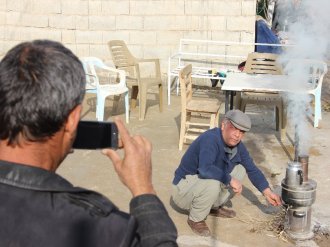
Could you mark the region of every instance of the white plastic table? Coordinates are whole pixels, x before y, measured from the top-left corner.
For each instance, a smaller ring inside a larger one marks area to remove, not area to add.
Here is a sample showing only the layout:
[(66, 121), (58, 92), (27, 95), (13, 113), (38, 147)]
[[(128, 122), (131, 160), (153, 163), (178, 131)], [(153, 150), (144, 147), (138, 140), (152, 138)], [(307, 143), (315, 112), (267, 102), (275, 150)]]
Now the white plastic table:
[[(228, 73), (223, 85), (222, 85), (221, 89), (225, 91), (226, 98), (225, 103), (225, 109), (226, 113), (229, 109), (233, 109), (233, 100), (234, 92), (238, 91), (243, 92), (263, 92), (276, 93), (281, 92), (304, 93), (308, 93), (308, 90), (312, 89), (313, 85), (306, 83), (301, 83), (301, 81), (298, 81), (297, 78), (289, 75), (282, 75), (260, 74), (234, 73)], [(229, 104), (229, 96), (231, 96), (230, 103), (230, 107)]]

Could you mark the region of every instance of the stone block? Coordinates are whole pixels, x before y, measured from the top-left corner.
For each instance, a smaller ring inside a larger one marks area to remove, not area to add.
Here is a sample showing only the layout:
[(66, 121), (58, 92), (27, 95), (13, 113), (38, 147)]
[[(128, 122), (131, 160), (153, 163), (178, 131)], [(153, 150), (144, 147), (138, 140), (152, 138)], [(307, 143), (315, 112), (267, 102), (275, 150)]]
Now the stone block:
[(90, 56), (90, 45), (88, 44), (77, 44), (76, 47), (76, 53), (78, 57), (81, 57)]
[(89, 28), (89, 18), (88, 16), (76, 15), (75, 18), (75, 25), (77, 30), (88, 30)]
[(255, 26), (255, 16), (238, 16), (234, 18), (232, 17), (227, 17), (227, 30), (230, 31), (247, 31), (254, 32)]
[(185, 4), (185, 15), (212, 15), (216, 12), (219, 12), (220, 10), (221, 9), (217, 7), (217, 3), (214, 1), (205, 1), (193, 0), (191, 1), (186, 1)]
[(4, 48), (4, 44), (2, 40), (0, 40), (0, 62), (2, 60), (5, 55), (6, 51)]
[(7, 0), (0, 0), (0, 14), (2, 14), (1, 11), (5, 11), (7, 9), (7, 5), (6, 4)]
[(115, 0), (109, 0), (107, 1), (101, 1), (102, 8), (101, 10), (101, 14), (104, 15), (128, 15), (133, 13), (130, 13), (130, 1), (128, 0), (119, 0), (121, 1)]
[(157, 58), (161, 60), (167, 61), (168, 57), (172, 55), (171, 51), (172, 51), (170, 46), (162, 45), (158, 45), (156, 46), (151, 47), (145, 46), (144, 49), (144, 57), (147, 58)]
[(252, 51), (253, 51), (254, 47), (252, 44), (251, 46), (245, 45), (236, 46), (232, 45), (234, 46), (228, 46), (227, 50), (228, 54), (240, 56), (247, 57), (248, 54)]
[(166, 63), (166, 69), (163, 69), (163, 71), (166, 71), (167, 70), (168, 60), (169, 57), (174, 54), (173, 50), (173, 46), (167, 45), (162, 45), (160, 50), (159, 48), (159, 51), (158, 55), (161, 60), (161, 65), (165, 65)]
[(60, 14), (58, 15), (53, 15), (49, 17), (49, 26), (52, 28), (58, 28), (71, 29), (75, 29), (76, 27), (75, 20), (75, 16), (73, 15), (64, 15)]
[[(174, 45), (170, 44), (172, 45), (166, 45), (166, 49), (168, 50), (168, 57), (166, 58), (166, 62), (168, 62), (168, 58), (173, 55), (177, 53), (179, 50), (179, 43), (178, 43)], [(165, 45), (162, 45), (162, 47), (165, 47)]]
[(240, 38), (241, 42), (254, 43), (255, 41), (255, 33), (253, 32), (240, 32)]
[(206, 1), (194, 0), (192, 1), (186, 1), (185, 8), (185, 15), (194, 15), (211, 16), (215, 15), (216, 16), (222, 16), (241, 15), (241, 3), (238, 1)]
[(121, 16), (116, 16), (116, 29), (123, 30), (139, 30), (143, 29), (143, 21), (144, 17), (140, 16), (136, 16), (120, 15)]
[(15, 0), (5, 1), (1, 0), (1, 1), (6, 2), (5, 7), (6, 11), (16, 11), (25, 13), (36, 14), (45, 14), (61, 13), (61, 1), (49, 0)]
[(212, 39), (215, 40), (224, 41), (235, 42), (239, 42), (240, 40), (240, 32), (236, 32), (222, 31), (212, 31)]
[(98, 57), (99, 58), (103, 60), (107, 59), (111, 56), (110, 54), (107, 46), (103, 44), (98, 45), (92, 44), (90, 46), (90, 56)]
[(207, 40), (211, 39), (210, 32), (209, 30), (186, 30), (188, 31), (184, 31), (184, 34), (182, 38), (189, 39)]
[(240, 1), (223, 1), (222, 3), (218, 3), (218, 7), (215, 9), (218, 9), (218, 15), (225, 16), (240, 16), (242, 13), (242, 6)]
[(189, 23), (189, 20), (193, 20), (189, 17), (181, 16), (157, 16), (159, 17), (153, 16), (145, 16), (144, 19), (144, 29), (147, 30), (155, 30), (160, 31), (167, 30), (165, 31), (180, 30), (185, 30), (186, 26), (187, 26), (186, 23)]
[(141, 30), (143, 31), (131, 31), (129, 35), (129, 42), (132, 44), (145, 45), (149, 44), (150, 45), (155, 45), (156, 43), (156, 33), (152, 31), (145, 31)]
[(21, 39), (21, 29), (23, 29), (23, 28), (11, 26), (12, 27), (7, 26), (4, 30), (4, 39), (7, 41), (20, 41)]
[(23, 26), (36, 27), (48, 27), (49, 23), (49, 20), (47, 15), (33, 14), (23, 14), (22, 17), (22, 24)]
[(114, 31), (104, 31), (103, 34), (103, 43), (106, 44), (111, 40), (124, 40), (126, 42), (130, 41), (129, 40), (129, 33), (131, 32), (127, 31), (116, 30)]
[(89, 1), (89, 15), (101, 15), (102, 13), (102, 2), (104, 1)]
[(8, 25), (18, 26), (21, 25), (22, 21), (22, 19), (23, 13), (15, 11), (8, 11), (10, 12), (5, 12), (5, 24)]
[(27, 27), (23, 27), (25, 28), (20, 28), (20, 40), (25, 41), (25, 40), (44, 39), (49, 39), (61, 42), (61, 31), (48, 28), (41, 28)]
[(4, 26), (0, 26), (0, 40), (4, 40), (5, 38), (5, 27)]
[[(210, 21), (208, 16), (185, 16), (185, 24), (186, 24), (183, 30), (203, 31), (211, 29), (210, 28)], [(221, 28), (221, 23), (219, 23), (216, 29)]]
[(222, 31), (226, 30), (226, 26), (227, 18), (223, 16), (209, 16), (208, 19), (208, 30), (213, 30), (211, 31), (218, 30)]
[(61, 1), (51, 0), (27, 0), (28, 4), (27, 3), (27, 8), (25, 12), (27, 12), (33, 14), (43, 14), (47, 15), (48, 14), (57, 14), (61, 13)]
[(2, 45), (0, 47), (1, 51), (0, 52), (0, 56), (1, 58), (4, 57), (7, 52), (12, 48), (19, 43), (21, 42), (19, 41), (15, 41), (11, 40), (13, 41), (2, 41), (1, 43)]
[(13, 11), (22, 12), (28, 8), (28, 1), (26, 0), (9, 0), (11, 1), (6, 1), (6, 10), (9, 11)]
[(256, 15), (256, 5), (255, 1), (242, 1), (242, 15), (245, 16), (251, 16)]
[(103, 43), (103, 35), (102, 31), (83, 31), (77, 30), (76, 33), (76, 40), (77, 44), (99, 44)]
[(179, 32), (173, 31), (158, 31), (157, 33), (156, 31), (157, 37), (157, 44), (162, 45), (173, 45), (173, 44), (178, 46), (179, 45), (179, 41), (182, 36), (183, 35)]
[(0, 9), (0, 25), (5, 25), (6, 23), (6, 15), (5, 11), (1, 11)]
[(88, 15), (88, 2), (86, 1), (75, 0), (72, 0), (68, 1), (61, 1), (62, 5), (62, 12), (63, 14), (74, 15)]
[(175, 1), (171, 0), (160, 0), (156, 1), (144, 0), (139, 0), (137, 1), (131, 1), (131, 5), (130, 14), (135, 15), (147, 16), (172, 15), (184, 15), (185, 7), (185, 1), (183, 0), (179, 0)]
[(39, 29), (41, 28), (27, 27), (24, 28), (22, 27), (16, 29), (18, 32), (19, 36), (19, 40), (23, 41), (24, 40), (30, 40), (37, 39), (41, 37), (43, 37), (43, 31)]
[(76, 31), (74, 30), (61, 30), (62, 34), (62, 36), (61, 40), (63, 43), (70, 44), (75, 44), (76, 42), (76, 34), (75, 36)]
[(110, 30), (115, 30), (116, 26), (116, 17), (114, 16), (90, 16), (89, 19), (89, 29), (92, 30), (103, 30), (101, 31)]
[(33, 39), (48, 39), (56, 41), (61, 42), (61, 36), (62, 38), (61, 32), (60, 30), (56, 30), (48, 28), (43, 28), (39, 29), (39, 34), (37, 33)]

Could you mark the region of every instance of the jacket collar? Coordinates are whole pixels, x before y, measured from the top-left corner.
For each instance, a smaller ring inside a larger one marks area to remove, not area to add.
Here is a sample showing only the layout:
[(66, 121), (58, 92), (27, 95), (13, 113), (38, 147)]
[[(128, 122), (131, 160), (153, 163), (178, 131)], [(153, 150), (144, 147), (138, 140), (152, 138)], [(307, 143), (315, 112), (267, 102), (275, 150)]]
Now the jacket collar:
[(0, 183), (11, 185), (16, 187), (34, 190), (43, 191), (79, 191), (83, 189), (73, 187), (73, 185), (69, 182), (60, 176), (53, 172), (48, 171), (43, 169), (22, 164), (5, 161), (0, 160)]
[[(233, 153), (231, 157), (230, 161), (234, 163), (239, 163), (241, 162), (240, 151), (243, 144), (241, 140), (234, 148), (236, 149), (232, 151), (234, 152)], [(220, 141), (223, 145), (225, 154), (227, 152), (228, 154), (228, 149), (226, 148), (229, 148), (225, 143), (222, 136), (222, 132), (221, 128), (218, 128), (220, 136)]]

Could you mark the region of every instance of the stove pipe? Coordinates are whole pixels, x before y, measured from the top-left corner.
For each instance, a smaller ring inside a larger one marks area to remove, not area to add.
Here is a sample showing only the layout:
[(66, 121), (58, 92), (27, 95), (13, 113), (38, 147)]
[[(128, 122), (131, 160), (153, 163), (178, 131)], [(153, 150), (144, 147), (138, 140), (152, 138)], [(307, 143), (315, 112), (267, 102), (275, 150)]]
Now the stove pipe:
[(296, 129), (294, 139), (294, 161), (297, 162), (298, 162), (299, 150), (300, 152), (299, 147), (299, 137), (297, 129), (297, 125), (295, 128)]
[(302, 154), (302, 151), (300, 150), (300, 146), (299, 144), (300, 140), (298, 132), (298, 127), (299, 126), (295, 125), (294, 145), (294, 162), (298, 162), (302, 165), (303, 177), (303, 182), (307, 182), (308, 180), (308, 168), (309, 156), (306, 154)]
[(308, 180), (308, 170), (309, 156), (307, 155), (298, 155), (298, 161), (301, 165), (302, 166), (303, 178), (303, 182), (307, 182)]

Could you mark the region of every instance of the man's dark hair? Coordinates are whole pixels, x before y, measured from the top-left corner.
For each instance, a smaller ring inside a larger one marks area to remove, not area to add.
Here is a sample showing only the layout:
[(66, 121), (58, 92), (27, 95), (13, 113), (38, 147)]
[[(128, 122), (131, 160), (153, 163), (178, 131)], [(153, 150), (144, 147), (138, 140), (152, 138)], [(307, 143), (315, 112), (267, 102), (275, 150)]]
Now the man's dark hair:
[(35, 40), (31, 42), (26, 42), (19, 44), (10, 50), (0, 63), (0, 140), (8, 139), (8, 144), (11, 145), (19, 144), (19, 135), (30, 141), (42, 141), (50, 137), (60, 130), (64, 124), (70, 112), (78, 105), (82, 102), (85, 90), (85, 74), (81, 63), (77, 57), (60, 43), (48, 40)]

